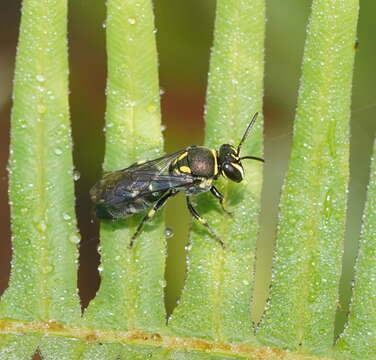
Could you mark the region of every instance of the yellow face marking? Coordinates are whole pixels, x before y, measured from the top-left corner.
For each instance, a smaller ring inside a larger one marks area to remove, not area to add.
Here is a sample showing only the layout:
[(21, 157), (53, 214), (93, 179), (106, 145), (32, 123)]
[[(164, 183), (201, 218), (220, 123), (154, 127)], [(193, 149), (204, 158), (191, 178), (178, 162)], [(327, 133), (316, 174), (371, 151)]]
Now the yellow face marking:
[(187, 166), (181, 166), (180, 168), (179, 166), (179, 171), (183, 173), (187, 173), (189, 174), (191, 173), (191, 169)]
[(216, 150), (212, 149), (211, 151), (213, 155), (214, 161), (214, 176), (217, 176), (218, 172), (217, 156), (217, 154)]
[(231, 165), (235, 168), (241, 173), (243, 179), (244, 176), (244, 172), (243, 169), (239, 164), (235, 163), (231, 163)]
[(239, 156), (238, 156), (235, 154), (231, 154), (231, 157), (237, 161), (239, 160)]

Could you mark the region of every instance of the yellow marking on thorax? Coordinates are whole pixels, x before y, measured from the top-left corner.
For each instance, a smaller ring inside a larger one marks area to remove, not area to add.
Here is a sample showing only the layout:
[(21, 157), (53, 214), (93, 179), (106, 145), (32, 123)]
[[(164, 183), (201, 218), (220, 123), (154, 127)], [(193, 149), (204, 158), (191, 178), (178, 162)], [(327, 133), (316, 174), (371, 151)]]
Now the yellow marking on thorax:
[(181, 161), (182, 160), (186, 157), (187, 157), (188, 153), (189, 152), (184, 152), (184, 153), (180, 155), (177, 159), (177, 161)]
[(215, 149), (211, 149), (212, 155), (213, 153), (214, 161), (214, 177), (217, 176), (218, 172), (217, 154), (216, 150)]
[(185, 173), (191, 174), (191, 169), (187, 166), (180, 166), (179, 169), (180, 172)]

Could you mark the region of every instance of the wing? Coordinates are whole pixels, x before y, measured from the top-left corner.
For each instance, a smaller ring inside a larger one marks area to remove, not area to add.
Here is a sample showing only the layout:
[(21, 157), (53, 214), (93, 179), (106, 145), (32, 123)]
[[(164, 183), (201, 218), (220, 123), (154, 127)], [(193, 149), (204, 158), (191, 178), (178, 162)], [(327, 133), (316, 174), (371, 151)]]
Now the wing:
[(153, 160), (142, 162), (137, 162), (131, 165), (127, 168), (119, 171), (137, 172), (140, 173), (144, 172), (149, 173), (152, 171), (157, 172), (162, 175), (163, 173), (168, 174), (169, 167), (172, 161), (179, 157), (182, 154), (188, 150), (184, 149), (174, 153), (165, 155)]
[(97, 204), (105, 204), (110, 206), (118, 203), (134, 201), (138, 198), (147, 196), (154, 193), (156, 200), (160, 195), (160, 193), (173, 188), (185, 187), (194, 183), (195, 179), (190, 174), (183, 174), (173, 175), (169, 174), (169, 167), (172, 161), (187, 150), (181, 150), (181, 151), (149, 161), (141, 164), (137, 163), (132, 165), (128, 168), (118, 171), (106, 173), (102, 179), (91, 189), (90, 194), (93, 202)]

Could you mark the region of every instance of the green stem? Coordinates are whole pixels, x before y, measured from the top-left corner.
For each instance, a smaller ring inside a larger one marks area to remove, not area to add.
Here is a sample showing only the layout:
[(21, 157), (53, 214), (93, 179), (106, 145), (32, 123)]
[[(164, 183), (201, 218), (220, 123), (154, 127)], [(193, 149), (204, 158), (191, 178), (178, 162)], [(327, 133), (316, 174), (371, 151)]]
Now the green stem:
[(342, 252), (346, 213), (347, 189), (349, 174), (348, 162), (349, 152), (349, 126), (352, 79), (358, 10), (358, 0), (314, 0), (312, 7), (312, 12), (308, 29), (303, 64), (303, 71), (300, 89), (289, 169), (286, 177), (281, 200), (281, 208), (273, 270), (271, 299), (258, 333), (259, 338), (268, 344), (295, 349), (300, 347), (305, 351), (315, 353), (324, 353), (331, 348), (333, 341), (334, 318), (337, 304), (339, 280), (341, 273)]
[[(251, 337), (252, 330), (250, 314), (251, 293), (254, 280), (253, 271), (262, 178), (262, 163), (244, 160), (245, 178), (241, 184), (230, 183), (222, 181), (217, 184), (226, 199), (226, 206), (235, 213), (235, 217), (230, 217), (222, 211), (217, 201), (209, 193), (197, 196), (198, 210), (207, 220), (227, 246), (224, 250), (207, 232), (202, 224), (194, 223), (189, 254), (188, 275), (180, 304), (174, 311), (170, 326), (176, 333), (186, 336), (192, 336), (219, 341), (245, 341)], [(265, 5), (263, 0), (219, 0), (217, 4), (214, 44), (211, 58), (209, 82), (207, 97), (205, 145), (217, 149), (222, 143), (229, 143), (237, 146), (252, 116), (257, 112), (262, 112), (263, 73)], [(262, 156), (262, 115), (242, 148), (242, 155)]]
[[(138, 160), (155, 158), (161, 155), (162, 141), (160, 126), (159, 89), (157, 71), (157, 57), (154, 33), (154, 20), (151, 0), (108, 0), (107, 5), (107, 44), (108, 66), (106, 126), (106, 150), (104, 164), (104, 171), (119, 170)], [(155, 330), (165, 326), (165, 314), (163, 298), (163, 281), (165, 258), (165, 240), (163, 234), (162, 216), (158, 216), (142, 233), (137, 239), (132, 250), (128, 248), (130, 238), (142, 217), (134, 216), (129, 219), (112, 222), (103, 221), (101, 225), (101, 263), (100, 267), (101, 285), (96, 297), (90, 304), (85, 314), (85, 321), (92, 326), (121, 329), (134, 329)]]
[(11, 214), (13, 238), (13, 254), (10, 284), (2, 298), (0, 306), (0, 314), (5, 317), (27, 320), (58, 320), (64, 323), (75, 321), (80, 315), (80, 308), (76, 285), (77, 281), (77, 243), (79, 242), (74, 211), (74, 198), (73, 173), (68, 101), (67, 26), (67, 0), (24, 0), (16, 65), (14, 88), (14, 101), (11, 126), (11, 153), (9, 170)]
[(350, 313), (347, 325), (336, 346), (338, 351), (350, 358), (369, 360), (376, 358), (376, 267), (374, 266), (376, 255), (376, 142), (375, 140), (371, 168), (371, 175), (368, 190), (367, 200), (365, 208), (357, 262), (356, 269), (355, 285), (351, 305)]

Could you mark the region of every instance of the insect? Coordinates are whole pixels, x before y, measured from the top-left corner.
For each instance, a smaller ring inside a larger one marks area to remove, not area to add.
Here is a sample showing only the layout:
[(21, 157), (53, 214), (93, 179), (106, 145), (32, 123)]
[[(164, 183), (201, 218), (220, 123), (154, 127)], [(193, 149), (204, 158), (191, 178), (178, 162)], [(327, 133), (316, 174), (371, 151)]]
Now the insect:
[(135, 163), (122, 170), (105, 173), (102, 179), (97, 182), (89, 192), (96, 209), (96, 216), (100, 219), (114, 220), (124, 218), (148, 209), (147, 213), (142, 219), (130, 241), (129, 247), (132, 247), (136, 238), (140, 234), (145, 223), (151, 219), (159, 209), (163, 207), (169, 198), (180, 192), (185, 192), (188, 209), (193, 217), (205, 226), (211, 235), (224, 247), (224, 242), (220, 239), (202, 216), (197, 211), (191, 201), (191, 196), (204, 192), (210, 191), (218, 200), (224, 212), (233, 215), (224, 207), (224, 197), (217, 188), (213, 185), (213, 181), (222, 176), (237, 183), (242, 181), (244, 177), (244, 171), (241, 161), (247, 158), (264, 162), (260, 157), (248, 156), (240, 157), (240, 150), (258, 116), (257, 112), (250, 122), (237, 148), (229, 144), (222, 144), (218, 151), (200, 146), (191, 146), (171, 154), (149, 161)]

